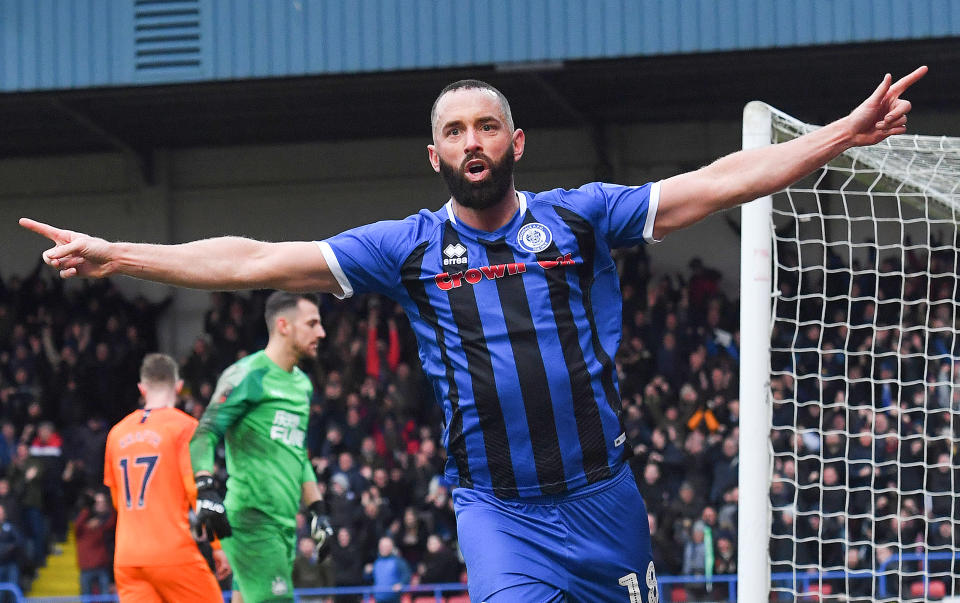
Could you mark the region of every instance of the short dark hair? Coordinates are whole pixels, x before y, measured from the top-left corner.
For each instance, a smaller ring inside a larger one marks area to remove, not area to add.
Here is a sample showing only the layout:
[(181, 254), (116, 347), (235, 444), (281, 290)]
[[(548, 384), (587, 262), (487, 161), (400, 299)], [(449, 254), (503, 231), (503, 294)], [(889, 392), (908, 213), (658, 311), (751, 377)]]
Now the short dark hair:
[(439, 101), (446, 93), (461, 89), (474, 89), (487, 90), (493, 92), (497, 97), (501, 106), (501, 109), (507, 122), (508, 127), (513, 130), (514, 124), (509, 103), (505, 95), (496, 88), (488, 83), (474, 79), (465, 79), (451, 83), (444, 87), (434, 101), (431, 111), (430, 117), (431, 133), (433, 130), (437, 117), (437, 108)]
[(264, 315), (268, 331), (272, 331), (275, 318), (280, 314), (292, 308), (296, 308), (300, 300), (305, 300), (319, 307), (318, 301), (315, 295), (307, 293), (294, 293), (283, 291), (277, 291), (269, 295), (266, 301)]
[(140, 381), (144, 383), (163, 383), (173, 385), (179, 380), (179, 375), (178, 366), (176, 362), (171, 356), (160, 353), (152, 353), (145, 356), (140, 369)]

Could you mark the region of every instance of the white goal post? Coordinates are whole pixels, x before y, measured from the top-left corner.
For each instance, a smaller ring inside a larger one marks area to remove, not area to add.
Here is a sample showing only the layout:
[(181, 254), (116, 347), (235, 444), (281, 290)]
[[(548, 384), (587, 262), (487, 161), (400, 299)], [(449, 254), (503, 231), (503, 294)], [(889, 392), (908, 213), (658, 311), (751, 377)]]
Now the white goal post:
[[(960, 373), (960, 139), (938, 136), (895, 136), (875, 146), (849, 150), (828, 165), (780, 193), (747, 204), (742, 208), (740, 428), (738, 559), (738, 601), (753, 603), (767, 601), (927, 601), (960, 598)], [(815, 128), (755, 100), (744, 109), (743, 148), (756, 148), (788, 140)]]

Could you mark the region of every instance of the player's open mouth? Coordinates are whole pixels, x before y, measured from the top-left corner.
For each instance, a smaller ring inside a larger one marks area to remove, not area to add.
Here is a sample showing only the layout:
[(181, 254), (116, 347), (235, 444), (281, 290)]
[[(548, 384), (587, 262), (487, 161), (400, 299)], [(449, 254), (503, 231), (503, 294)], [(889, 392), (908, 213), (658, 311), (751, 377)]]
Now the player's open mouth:
[(473, 159), (465, 163), (463, 171), (466, 179), (471, 182), (478, 182), (484, 179), (489, 171), (489, 170), (485, 161), (478, 159)]

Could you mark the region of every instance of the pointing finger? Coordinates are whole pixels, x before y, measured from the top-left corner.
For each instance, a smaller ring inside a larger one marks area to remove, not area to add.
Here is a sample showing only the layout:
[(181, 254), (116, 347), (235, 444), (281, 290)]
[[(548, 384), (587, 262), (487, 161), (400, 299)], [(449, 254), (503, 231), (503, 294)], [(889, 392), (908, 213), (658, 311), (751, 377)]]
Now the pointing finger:
[(48, 224), (27, 218), (20, 218), (19, 223), (21, 226), (38, 234), (54, 241), (62, 240), (63, 236), (63, 231)]
[(928, 70), (928, 66), (921, 66), (909, 74), (898, 80), (897, 82), (890, 86), (890, 92), (897, 96), (903, 93), (903, 92), (926, 74)]

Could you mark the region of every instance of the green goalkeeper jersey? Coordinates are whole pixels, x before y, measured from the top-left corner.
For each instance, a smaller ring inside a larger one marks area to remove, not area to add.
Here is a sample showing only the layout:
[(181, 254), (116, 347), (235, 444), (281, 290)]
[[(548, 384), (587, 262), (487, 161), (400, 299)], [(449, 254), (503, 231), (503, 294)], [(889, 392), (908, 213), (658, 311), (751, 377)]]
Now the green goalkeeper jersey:
[(289, 373), (276, 365), (262, 350), (238, 361), (225, 370), (191, 440), (190, 451), (194, 473), (201, 471), (213, 472), (215, 449), (221, 439), (225, 439), (228, 478), (225, 505), (233, 513), (246, 508), (258, 508), (282, 526), (294, 527), (302, 491), (302, 483), (317, 481), (306, 453), (305, 442), (312, 385), (305, 373), (298, 368)]

